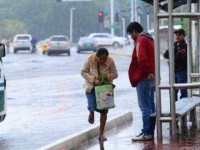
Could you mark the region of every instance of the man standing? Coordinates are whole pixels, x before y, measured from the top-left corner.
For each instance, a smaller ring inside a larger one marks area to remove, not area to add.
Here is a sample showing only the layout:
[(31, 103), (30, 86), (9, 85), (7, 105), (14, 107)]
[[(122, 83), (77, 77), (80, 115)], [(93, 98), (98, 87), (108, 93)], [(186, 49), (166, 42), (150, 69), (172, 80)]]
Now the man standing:
[[(175, 73), (175, 83), (187, 83), (187, 43), (185, 41), (185, 30), (181, 29), (179, 29), (174, 32), (176, 37), (176, 42), (174, 44), (174, 55)], [(180, 99), (188, 96), (187, 91), (187, 89), (182, 89), (180, 90), (181, 96), (180, 94)], [(168, 50), (163, 54), (164, 58), (169, 59), (169, 52)], [(175, 95), (175, 101), (179, 100), (178, 99), (178, 90), (176, 90)]]
[(127, 30), (127, 32), (135, 42), (131, 61), (128, 72), (129, 74), (129, 78), (130, 82), (133, 87), (136, 87), (139, 107), (142, 113), (143, 129), (142, 129), (140, 134), (133, 138), (132, 137), (132, 141), (140, 141), (153, 140), (154, 135), (155, 123), (155, 118), (151, 118), (150, 115), (155, 112), (154, 91), (155, 93), (155, 68), (154, 47), (154, 41), (151, 35), (147, 33), (143, 32), (143, 27), (137, 22), (132, 22), (128, 25)]

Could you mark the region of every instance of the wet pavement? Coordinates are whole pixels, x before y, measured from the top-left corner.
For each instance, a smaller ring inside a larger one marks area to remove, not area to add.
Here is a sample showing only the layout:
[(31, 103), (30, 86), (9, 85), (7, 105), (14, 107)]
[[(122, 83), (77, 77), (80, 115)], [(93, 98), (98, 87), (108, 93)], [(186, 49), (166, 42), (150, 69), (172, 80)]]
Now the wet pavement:
[(141, 118), (137, 117), (138, 118), (133, 118), (133, 121), (131, 122), (126, 123), (123, 125), (113, 129), (105, 133), (106, 136), (108, 140), (104, 142), (98, 141), (98, 139), (96, 138), (92, 139), (83, 145), (77, 150), (99, 150), (97, 149), (104, 150), (199, 150), (200, 148), (200, 131), (196, 129), (192, 130), (187, 130), (189, 131), (184, 134), (180, 134), (178, 139), (174, 141), (171, 141), (170, 138), (169, 133), (168, 124), (164, 124), (163, 127), (163, 141), (159, 143), (156, 138), (152, 141), (147, 141), (133, 142), (132, 143), (131, 138), (138, 134), (141, 128), (142, 123), (140, 122)]
[[(133, 150), (200, 150), (200, 109), (198, 106), (197, 111), (197, 117), (198, 115), (197, 122), (197, 129), (193, 129), (191, 130), (189, 129), (184, 133), (178, 135), (178, 139), (174, 141), (171, 141), (169, 131), (169, 124), (167, 123), (163, 123), (163, 141), (158, 143), (156, 135), (158, 133), (155, 133), (155, 137), (153, 141), (148, 141), (132, 142), (132, 138), (136, 135), (138, 135), (141, 129), (142, 125), (141, 115), (140, 111), (136, 110), (134, 110), (135, 106), (132, 110), (133, 116), (133, 120), (132, 122), (124, 123), (124, 124), (105, 133), (105, 137), (106, 136), (108, 140), (104, 142), (97, 139), (97, 137), (92, 139), (86, 143), (85, 143), (77, 150)], [(167, 61), (162, 59), (161, 55), (162, 62), (161, 63), (161, 83), (163, 84), (168, 83), (169, 79), (168, 73), (166, 70), (167, 65)], [(162, 91), (161, 96), (162, 94), (162, 108), (163, 106), (164, 105), (169, 104), (169, 95), (167, 91)], [(125, 55), (130, 56), (130, 53), (127, 52)]]

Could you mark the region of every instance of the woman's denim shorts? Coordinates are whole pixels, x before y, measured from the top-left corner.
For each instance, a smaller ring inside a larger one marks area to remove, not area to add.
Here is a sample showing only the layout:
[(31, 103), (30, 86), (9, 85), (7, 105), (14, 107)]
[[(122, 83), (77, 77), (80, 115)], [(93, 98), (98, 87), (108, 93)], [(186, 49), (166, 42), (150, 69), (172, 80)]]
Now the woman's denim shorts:
[(97, 110), (96, 107), (96, 101), (94, 87), (91, 92), (86, 92), (86, 95), (88, 103), (88, 110), (91, 111), (96, 111), (102, 113), (108, 113), (108, 109), (104, 110)]

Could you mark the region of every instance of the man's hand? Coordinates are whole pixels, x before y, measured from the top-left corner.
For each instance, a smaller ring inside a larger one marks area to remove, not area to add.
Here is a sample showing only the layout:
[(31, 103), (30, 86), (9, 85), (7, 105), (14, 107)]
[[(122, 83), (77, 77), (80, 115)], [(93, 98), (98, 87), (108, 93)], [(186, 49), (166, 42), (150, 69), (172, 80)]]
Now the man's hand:
[(155, 78), (154, 73), (153, 75), (152, 73), (148, 75), (147, 78), (147, 79), (152, 80), (156, 79)]

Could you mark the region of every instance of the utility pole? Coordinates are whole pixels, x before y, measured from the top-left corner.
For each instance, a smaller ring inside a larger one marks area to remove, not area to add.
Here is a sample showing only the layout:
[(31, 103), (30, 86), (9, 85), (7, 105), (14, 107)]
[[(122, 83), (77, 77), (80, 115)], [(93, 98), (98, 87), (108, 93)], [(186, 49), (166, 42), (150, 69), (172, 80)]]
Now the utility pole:
[(147, 14), (147, 31), (151, 30), (150, 29), (150, 16), (148, 12)]
[(145, 13), (146, 11), (147, 23), (147, 31), (151, 30), (150, 29), (150, 13), (151, 7), (149, 5), (147, 5), (143, 7), (145, 8), (143, 9)]
[[(122, 19), (123, 27), (123, 38), (125, 38), (125, 17), (123, 15)], [(124, 40), (123, 47), (125, 50), (125, 42)]]
[(130, 22), (133, 22), (135, 20), (134, 13), (134, 0), (131, 0), (131, 15)]
[(72, 43), (73, 39), (73, 10), (75, 10), (75, 8), (71, 8), (70, 11), (70, 40)]
[(78, 2), (83, 1), (84, 2), (91, 1), (93, 0), (57, 0), (57, 2)]
[(138, 21), (137, 10), (136, 11), (137, 6), (137, 2), (138, 1), (134, 0), (134, 11), (135, 17), (135, 21)]

